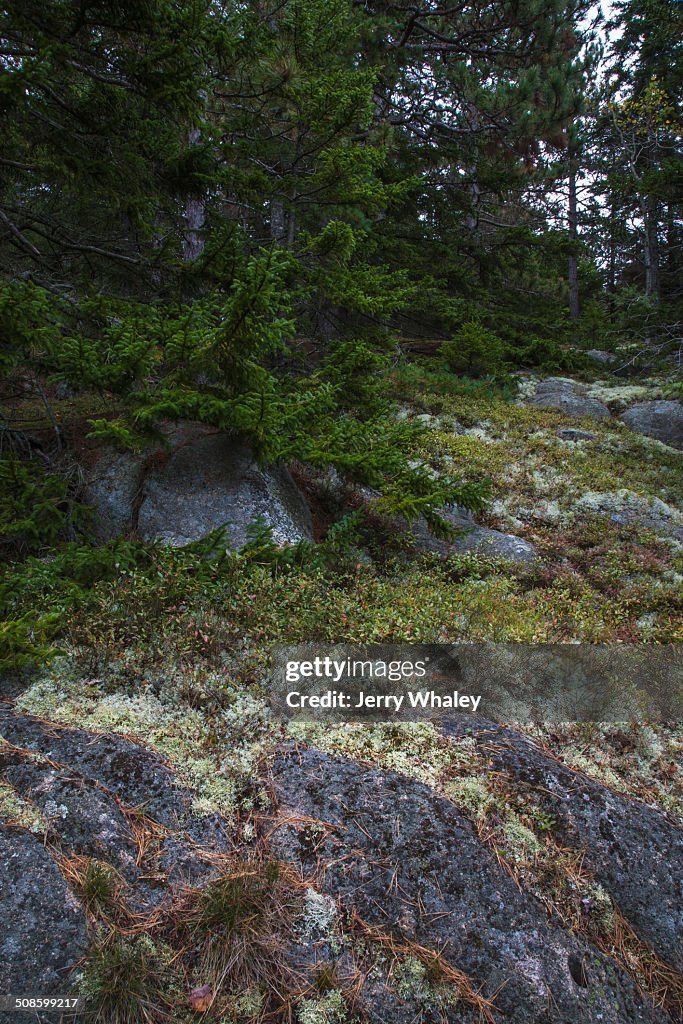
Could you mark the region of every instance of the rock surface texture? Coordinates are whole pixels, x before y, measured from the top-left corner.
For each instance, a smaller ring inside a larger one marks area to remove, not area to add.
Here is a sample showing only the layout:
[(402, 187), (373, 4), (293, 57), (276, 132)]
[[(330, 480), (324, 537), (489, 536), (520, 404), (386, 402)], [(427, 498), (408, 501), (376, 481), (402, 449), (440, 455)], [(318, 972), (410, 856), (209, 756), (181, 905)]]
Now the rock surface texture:
[[(286, 955), (314, 1004), (322, 998), (314, 980), (323, 973), (354, 990), (354, 1019), (390, 1024), (487, 1021), (515, 1024), (567, 1024), (574, 1021), (614, 1024), (669, 1024), (677, 1018), (642, 990), (628, 963), (550, 910), (533, 887), (518, 883), (485, 835), (461, 806), (411, 777), (297, 744), (281, 747), (261, 779), (272, 795), (257, 817), (259, 835), (239, 840), (241, 824), (193, 814), (192, 797), (157, 753), (127, 739), (54, 725), (17, 711), (8, 695), (0, 706), (0, 785), (40, 814), (39, 826), (2, 825), (0, 848), (5, 877), (0, 897), (0, 982), (5, 992), (32, 990), (63, 995), (78, 989), (73, 971), (95, 938), (93, 919), (66, 868), (75, 859), (92, 858), (115, 869), (131, 911), (159, 922), (189, 884), (200, 893), (234, 856), (252, 858), (266, 851), (269, 863), (283, 863), (302, 893), (303, 918), (297, 919)], [(678, 976), (683, 964), (683, 835), (663, 813), (622, 796), (575, 771), (511, 729), (473, 718), (443, 723), (442, 742), (457, 745), (464, 737), (493, 777), (505, 779), (510, 801), (530, 797), (551, 825), (553, 840), (577, 854), (651, 954)], [(12, 1024), (13, 1016), (0, 1014), (1, 1024)]]
[[(491, 723), (467, 724), (467, 735), (473, 736), (485, 751), (492, 771), (502, 771), (526, 792), (536, 794), (544, 811), (553, 817), (555, 834), (562, 844), (584, 851), (586, 864), (639, 933), (661, 957), (679, 971), (683, 970), (683, 832), (657, 810), (628, 799), (571, 769), (560, 761), (548, 755), (514, 731)], [(463, 725), (444, 726), (445, 736), (462, 736)]]
[(201, 425), (187, 424), (168, 432), (168, 448), (140, 454), (102, 452), (86, 474), (85, 497), (94, 506), (97, 516), (95, 529), (99, 538), (105, 540), (134, 532), (144, 540), (158, 540), (178, 547), (202, 538), (212, 531), (226, 526), (228, 547), (239, 548), (247, 539), (247, 526), (260, 515), (271, 528), (277, 543), (293, 543), (312, 536), (310, 510), (285, 467), (259, 467), (252, 452), (243, 442)]
[(638, 403), (623, 413), (622, 419), (631, 430), (656, 439), (676, 449), (683, 450), (683, 404), (677, 401), (658, 400)]
[[(55, 862), (39, 837), (25, 830), (0, 825), (0, 863), (2, 867), (2, 885), (0, 889), (0, 993), (17, 996), (29, 995), (66, 996), (72, 988), (68, 973), (89, 947), (85, 911), (62, 877)], [(11, 1024), (21, 1018), (36, 1019), (34, 1015), (0, 1011), (1, 1024)]]
[(569, 415), (598, 419), (605, 419), (610, 417), (610, 412), (607, 406), (597, 399), (589, 397), (585, 394), (585, 389), (575, 381), (568, 378), (547, 378), (537, 385), (534, 394), (527, 399), (528, 404), (548, 409), (554, 409)]
[[(447, 800), (436, 796), (428, 787), (395, 773), (369, 769), (354, 762), (310, 750), (283, 756), (275, 763), (274, 776), (283, 821), (274, 838), (277, 851), (306, 872), (317, 872), (323, 890), (372, 929), (438, 951), (470, 979), (473, 989), (495, 1000), (496, 1019), (514, 1022), (588, 1021), (625, 1022), (666, 1020), (665, 1014), (643, 1001), (631, 979), (590, 943), (563, 930), (530, 894), (521, 892), (490, 850), (483, 846), (472, 824)], [(321, 831), (314, 845), (309, 840), (316, 819)], [(384, 1020), (413, 1019), (385, 1012)], [(463, 1020), (458, 1009), (444, 1019)]]

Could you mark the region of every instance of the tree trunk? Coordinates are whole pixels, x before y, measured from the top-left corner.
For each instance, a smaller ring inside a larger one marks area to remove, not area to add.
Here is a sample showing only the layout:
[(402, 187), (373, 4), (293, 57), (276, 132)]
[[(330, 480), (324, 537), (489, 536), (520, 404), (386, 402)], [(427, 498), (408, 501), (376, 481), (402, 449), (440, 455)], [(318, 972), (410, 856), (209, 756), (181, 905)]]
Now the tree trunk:
[[(193, 262), (203, 254), (205, 244), (202, 230), (205, 220), (205, 204), (203, 198), (193, 197), (187, 197), (184, 204), (183, 218), (185, 222), (185, 227), (182, 247), (183, 251), (183, 258), (185, 262)], [(189, 143), (192, 147), (200, 142), (200, 129), (194, 128), (189, 133)]]
[(293, 248), (296, 236), (296, 210), (293, 200), (288, 216), (287, 239), (287, 245), (289, 249)]
[[(617, 216), (616, 205), (613, 200), (610, 205), (609, 238), (609, 268), (608, 289), (611, 297), (616, 293), (616, 262), (617, 258), (616, 235), (616, 218)], [(612, 302), (612, 297), (609, 301)]]
[(284, 204), (280, 198), (272, 198), (270, 202), (270, 232), (271, 240), (279, 245), (284, 245), (286, 234), (285, 220), (286, 220)]
[(653, 197), (649, 195), (645, 197), (643, 206), (644, 210), (644, 257), (646, 277), (646, 294), (656, 302), (660, 299), (660, 292), (659, 239), (658, 235), (659, 223), (657, 203)]
[(574, 322), (578, 320), (580, 315), (580, 301), (578, 279), (578, 214), (577, 191), (577, 163), (573, 158), (570, 162), (569, 180), (568, 227), (570, 242), (570, 249), (568, 257), (569, 314), (570, 321)]
[(201, 256), (204, 250), (204, 239), (201, 233), (205, 219), (205, 211), (203, 199), (190, 198), (186, 200), (183, 214), (186, 225), (183, 242), (183, 259), (187, 262), (193, 262)]

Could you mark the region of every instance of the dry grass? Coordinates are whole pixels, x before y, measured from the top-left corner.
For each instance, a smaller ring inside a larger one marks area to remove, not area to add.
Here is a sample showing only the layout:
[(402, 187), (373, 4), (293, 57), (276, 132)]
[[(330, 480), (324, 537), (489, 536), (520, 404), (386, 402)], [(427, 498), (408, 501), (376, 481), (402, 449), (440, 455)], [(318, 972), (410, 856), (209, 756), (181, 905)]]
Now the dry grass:
[(646, 943), (641, 940), (619, 910), (615, 909), (612, 929), (609, 935), (599, 936), (595, 940), (600, 949), (616, 960), (619, 965), (632, 976), (639, 990), (650, 998), (656, 1006), (666, 1009), (674, 1020), (683, 1020), (683, 975), (674, 968), (664, 962)]
[(493, 1001), (485, 998), (475, 989), (470, 978), (447, 961), (440, 952), (407, 940), (398, 940), (383, 930), (369, 925), (354, 913), (349, 926), (358, 935), (371, 944), (379, 946), (392, 957), (398, 960), (408, 957), (415, 958), (424, 966), (427, 978), (434, 984), (454, 985), (460, 999), (479, 1013), (480, 1019), (488, 1024), (495, 1024), (494, 1012), (495, 1008)]
[(193, 975), (204, 984), (210, 984), (215, 994), (238, 994), (257, 987), (267, 993), (270, 1010), (278, 1013), (291, 1002), (292, 994), (300, 987), (298, 978), (285, 957), (294, 936), (295, 923), (302, 906), (301, 884), (279, 861), (254, 861), (232, 863), (229, 869), (200, 889), (187, 889), (178, 897), (170, 911), (170, 927), (194, 959)]
[(122, 879), (116, 869), (106, 862), (88, 856), (77, 855), (58, 858), (58, 863), (62, 876), (74, 889), (85, 905), (87, 909), (94, 917), (108, 921), (125, 913), (125, 907), (122, 901)]

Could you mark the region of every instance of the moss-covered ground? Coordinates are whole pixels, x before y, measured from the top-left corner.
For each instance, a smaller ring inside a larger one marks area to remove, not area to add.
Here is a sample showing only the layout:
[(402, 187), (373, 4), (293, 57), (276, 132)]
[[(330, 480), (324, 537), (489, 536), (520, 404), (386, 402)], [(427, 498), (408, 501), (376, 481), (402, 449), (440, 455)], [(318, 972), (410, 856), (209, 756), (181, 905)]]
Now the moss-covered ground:
[[(541, 558), (522, 566), (472, 554), (414, 555), (397, 539), (374, 561), (352, 548), (336, 566), (283, 565), (256, 558), (198, 562), (195, 551), (146, 547), (144, 557), (125, 560), (85, 591), (37, 560), (16, 591), (19, 611), (43, 601), (46, 611), (64, 614), (55, 643), (63, 652), (19, 699), (22, 708), (46, 718), (129, 735), (154, 745), (175, 764), (183, 782), (197, 791), (197, 807), (232, 808), (239, 800), (240, 779), (251, 777), (266, 748), (282, 733), (269, 719), (266, 703), (269, 656), (274, 643), (311, 641), (414, 642), (504, 641), (521, 642), (669, 642), (683, 639), (683, 547), (656, 518), (662, 502), (673, 512), (683, 489), (683, 455), (664, 445), (630, 432), (617, 418), (579, 422), (560, 413), (520, 403), (525, 381), (500, 386), (462, 379), (414, 362), (396, 372), (392, 385), (400, 416), (420, 417), (427, 426), (413, 453), (438, 471), (490, 483), (490, 501), (479, 521), (533, 541)], [(609, 727), (568, 728), (552, 740), (566, 761), (616, 787), (680, 812), (679, 731), (636, 729), (632, 742), (611, 744)], [(388, 738), (381, 730), (344, 728), (315, 737), (323, 746), (413, 773), (434, 784), (446, 768), (440, 744), (420, 739), (426, 727), (395, 729)], [(586, 496), (625, 492), (640, 499), (648, 525), (625, 521), (586, 500)], [(590, 387), (618, 411), (633, 388), (616, 379)], [(555, 432), (563, 426), (587, 428), (595, 440), (563, 442)], [(638, 396), (662, 394), (657, 381), (637, 384)]]
[[(273, 644), (310, 641), (411, 642), (473, 641), (659, 643), (683, 640), (683, 545), (674, 537), (683, 491), (683, 454), (629, 431), (618, 419), (581, 421), (518, 401), (524, 387), (463, 381), (425, 365), (413, 364), (396, 372), (392, 385), (399, 416), (420, 418), (426, 428), (411, 454), (438, 472), (489, 484), (490, 500), (479, 522), (534, 542), (541, 557), (525, 566), (470, 554), (418, 555), (400, 537), (367, 553), (352, 547), (335, 566), (305, 562), (293, 565), (260, 558), (198, 559), (196, 551), (145, 546), (143, 556), (128, 557), (85, 589), (36, 559), (31, 575), (15, 580), (18, 615), (40, 602), (60, 619), (50, 641), (61, 653), (32, 676), (17, 701), (18, 709), (57, 723), (127, 736), (159, 750), (194, 796), (198, 814), (220, 811), (238, 830), (267, 806), (267, 790), (255, 782), (277, 745), (287, 737), (423, 780), (459, 806), (518, 880), (564, 917), (570, 927), (581, 928), (630, 968), (655, 995), (665, 983), (599, 885), (553, 837), (553, 823), (529, 801), (514, 796), (491, 774), (471, 738), (445, 741), (431, 725), (288, 727), (273, 722), (268, 709), (269, 658)], [(652, 804), (683, 824), (683, 725), (575, 724), (526, 727), (526, 731), (569, 766), (632, 798)], [(300, 1022), (343, 1020), (335, 989), (302, 1002)], [(1, 815), (35, 831), (41, 829), (41, 818), (5, 786), (0, 791)], [(593, 383), (590, 391), (617, 411), (635, 397), (621, 381)], [(397, 971), (398, 984), (422, 985), (424, 967), (407, 959)], [(589, 430), (595, 438), (569, 443), (556, 435), (563, 426)], [(637, 397), (659, 397), (661, 382), (639, 383)]]

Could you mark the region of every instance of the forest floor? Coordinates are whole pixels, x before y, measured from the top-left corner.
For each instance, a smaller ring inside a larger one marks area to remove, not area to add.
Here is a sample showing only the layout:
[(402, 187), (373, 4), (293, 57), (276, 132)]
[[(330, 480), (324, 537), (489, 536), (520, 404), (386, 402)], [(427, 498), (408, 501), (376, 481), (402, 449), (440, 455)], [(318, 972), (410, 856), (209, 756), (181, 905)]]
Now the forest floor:
[[(397, 532), (374, 558), (372, 546), (339, 570), (235, 562), (226, 571), (199, 573), (182, 550), (158, 549), (147, 567), (133, 566), (95, 585), (85, 608), (70, 610), (58, 657), (46, 668), (2, 684), (0, 808), (6, 841), (27, 844), (22, 859), (64, 883), (61, 955), (38, 929), (16, 955), (29, 973), (44, 956), (60, 969), (83, 956), (76, 978), (106, 1022), (201, 1019), (228, 1021), (297, 1020), (302, 1024), (335, 1024), (355, 1020), (661, 1021), (678, 1019), (683, 1007), (680, 870), (683, 845), (683, 725), (573, 723), (505, 729), (475, 720), (466, 730), (444, 724), (285, 726), (272, 720), (267, 703), (271, 646), (284, 642), (456, 642), (463, 641), (655, 643), (683, 641), (682, 453), (627, 429), (617, 414), (635, 400), (663, 397), (660, 380), (593, 380), (585, 388), (615, 415), (591, 420), (527, 403), (534, 382), (521, 377), (516, 389), (453, 378), (424, 362), (399, 369), (392, 382), (401, 417), (418, 418), (428, 428), (411, 455), (440, 473), (456, 467), (470, 480), (490, 480), (490, 501), (477, 523), (533, 543), (539, 557), (519, 564), (474, 553), (419, 553)], [(219, 949), (210, 922), (225, 920), (225, 903), (242, 908)], [(133, 990), (131, 1016), (116, 1015), (124, 989)], [(557, 433), (574, 429), (589, 435), (568, 441)], [(14, 877), (17, 908), (26, 896)], [(33, 962), (24, 949), (36, 940)]]

